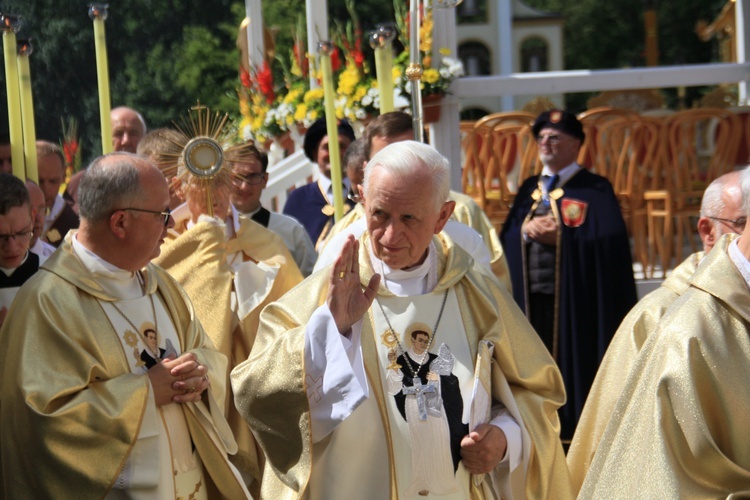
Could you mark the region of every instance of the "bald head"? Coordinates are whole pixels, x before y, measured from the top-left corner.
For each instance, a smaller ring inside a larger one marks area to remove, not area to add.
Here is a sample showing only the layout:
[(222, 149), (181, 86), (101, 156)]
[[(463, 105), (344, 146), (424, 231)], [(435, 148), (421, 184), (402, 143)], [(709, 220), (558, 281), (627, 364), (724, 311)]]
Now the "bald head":
[(124, 151), (132, 153), (136, 152), (138, 144), (146, 132), (146, 124), (141, 114), (132, 108), (121, 106), (111, 110), (110, 115), (113, 138), (113, 145), (114, 151)]
[(87, 248), (106, 261), (122, 269), (133, 271), (140, 269), (159, 254), (159, 250), (168, 229), (174, 222), (169, 215), (169, 193), (166, 181), (160, 171), (145, 157), (122, 152), (117, 152), (96, 159), (86, 171), (79, 185), (79, 204), (81, 224), (77, 238)]
[(741, 184), (742, 171), (735, 171), (726, 174), (714, 180), (706, 189), (703, 196), (698, 224), (698, 231), (704, 246), (704, 251), (708, 253), (721, 236), (728, 233), (741, 233), (744, 229), (746, 218), (743, 207), (743, 200)]

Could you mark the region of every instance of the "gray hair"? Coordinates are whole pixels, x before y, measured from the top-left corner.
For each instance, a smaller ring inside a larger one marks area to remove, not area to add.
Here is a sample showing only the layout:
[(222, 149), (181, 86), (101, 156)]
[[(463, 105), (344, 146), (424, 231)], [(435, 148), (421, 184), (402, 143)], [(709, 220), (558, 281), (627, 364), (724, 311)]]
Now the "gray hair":
[(743, 203), (742, 207), (744, 212), (746, 216), (750, 216), (750, 164), (742, 169), (741, 174), (741, 180), (740, 180)]
[(705, 190), (702, 199), (700, 211), (700, 217), (715, 217), (723, 211), (726, 205), (723, 194), (727, 180), (723, 175), (711, 182), (710, 184)]
[(401, 141), (389, 145), (374, 155), (365, 168), (364, 185), (365, 197), (369, 191), (370, 180), (373, 170), (377, 167), (382, 168), (391, 174), (401, 178), (407, 183), (410, 176), (421, 167), (427, 172), (432, 180), (433, 205), (436, 211), (447, 201), (450, 189), (450, 170), (448, 160), (431, 146), (415, 141)]
[(142, 156), (124, 152), (115, 152), (95, 159), (88, 168), (80, 181), (78, 202), (80, 217), (90, 222), (99, 222), (109, 217), (114, 210), (127, 207), (142, 201), (144, 194), (139, 182), (140, 177), (136, 163), (147, 160)]

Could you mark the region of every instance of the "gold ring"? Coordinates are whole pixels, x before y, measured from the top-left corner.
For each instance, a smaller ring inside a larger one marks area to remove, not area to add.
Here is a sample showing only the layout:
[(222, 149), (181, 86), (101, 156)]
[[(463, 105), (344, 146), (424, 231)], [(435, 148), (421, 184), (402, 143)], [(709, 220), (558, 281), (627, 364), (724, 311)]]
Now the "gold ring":
[(195, 388), (189, 388), (188, 387), (187, 392), (192, 393), (196, 392), (195, 391)]
[(346, 273), (343, 271), (342, 270), (339, 274), (339, 279), (343, 280), (345, 276)]

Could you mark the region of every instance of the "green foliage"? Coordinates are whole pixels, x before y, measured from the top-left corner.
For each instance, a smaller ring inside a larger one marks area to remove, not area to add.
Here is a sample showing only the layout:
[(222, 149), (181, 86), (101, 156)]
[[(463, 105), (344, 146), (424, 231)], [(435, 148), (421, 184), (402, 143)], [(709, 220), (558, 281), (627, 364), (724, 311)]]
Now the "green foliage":
[[(561, 13), (564, 19), (564, 53), (566, 69), (602, 69), (645, 66), (645, 32), (643, 16), (647, 2), (627, 0), (611, 0), (605, 3), (600, 0), (523, 0), (530, 6), (541, 10)], [(710, 22), (720, 11), (727, 0), (657, 0), (657, 10), (659, 59), (660, 65), (674, 65), (716, 62), (713, 44), (700, 41), (695, 31), (696, 23), (701, 19)], [(566, 96), (567, 104), (571, 109), (582, 109), (590, 94), (572, 94)], [(688, 102), (693, 97), (699, 97), (703, 89), (691, 87), (688, 91)], [(669, 99), (673, 102), (676, 90), (667, 91)]]

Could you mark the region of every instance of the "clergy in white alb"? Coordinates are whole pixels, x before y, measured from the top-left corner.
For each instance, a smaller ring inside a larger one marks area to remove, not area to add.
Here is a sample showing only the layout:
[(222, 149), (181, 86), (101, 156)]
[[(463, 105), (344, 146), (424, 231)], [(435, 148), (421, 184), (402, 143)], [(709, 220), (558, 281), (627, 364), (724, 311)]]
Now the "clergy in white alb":
[[(417, 498), (431, 494), (449, 498), (525, 498), (570, 497), (569, 479), (559, 439), (558, 408), (565, 398), (559, 371), (519, 309), (497, 280), (479, 269), (471, 257), (441, 232), (454, 206), (448, 199), (448, 161), (428, 145), (408, 141), (388, 146), (368, 163), (362, 192), (369, 229), (357, 241), (350, 235), (334, 265), (315, 274), (264, 310), (254, 350), (248, 360), (231, 373), (236, 405), (252, 428), (267, 459), (261, 494), (263, 498), (295, 498), (302, 493), (312, 498)], [(407, 381), (406, 366), (395, 368), (391, 362), (410, 348), (409, 334), (416, 325), (428, 325), (425, 367), (413, 366)], [(394, 385), (388, 382), (399, 368), (404, 373), (402, 393), (405, 411), (402, 415)], [(442, 441), (422, 450), (417, 436), (426, 434)], [(491, 376), (476, 377), (475, 366), (491, 366)], [(450, 475), (436, 479), (430, 462)], [(423, 381), (439, 376), (440, 387)], [(435, 426), (429, 418), (442, 408)], [(430, 450), (451, 450), (435, 456)], [(479, 402), (486, 411), (474, 412)], [(427, 424), (432, 430), (416, 431)]]

